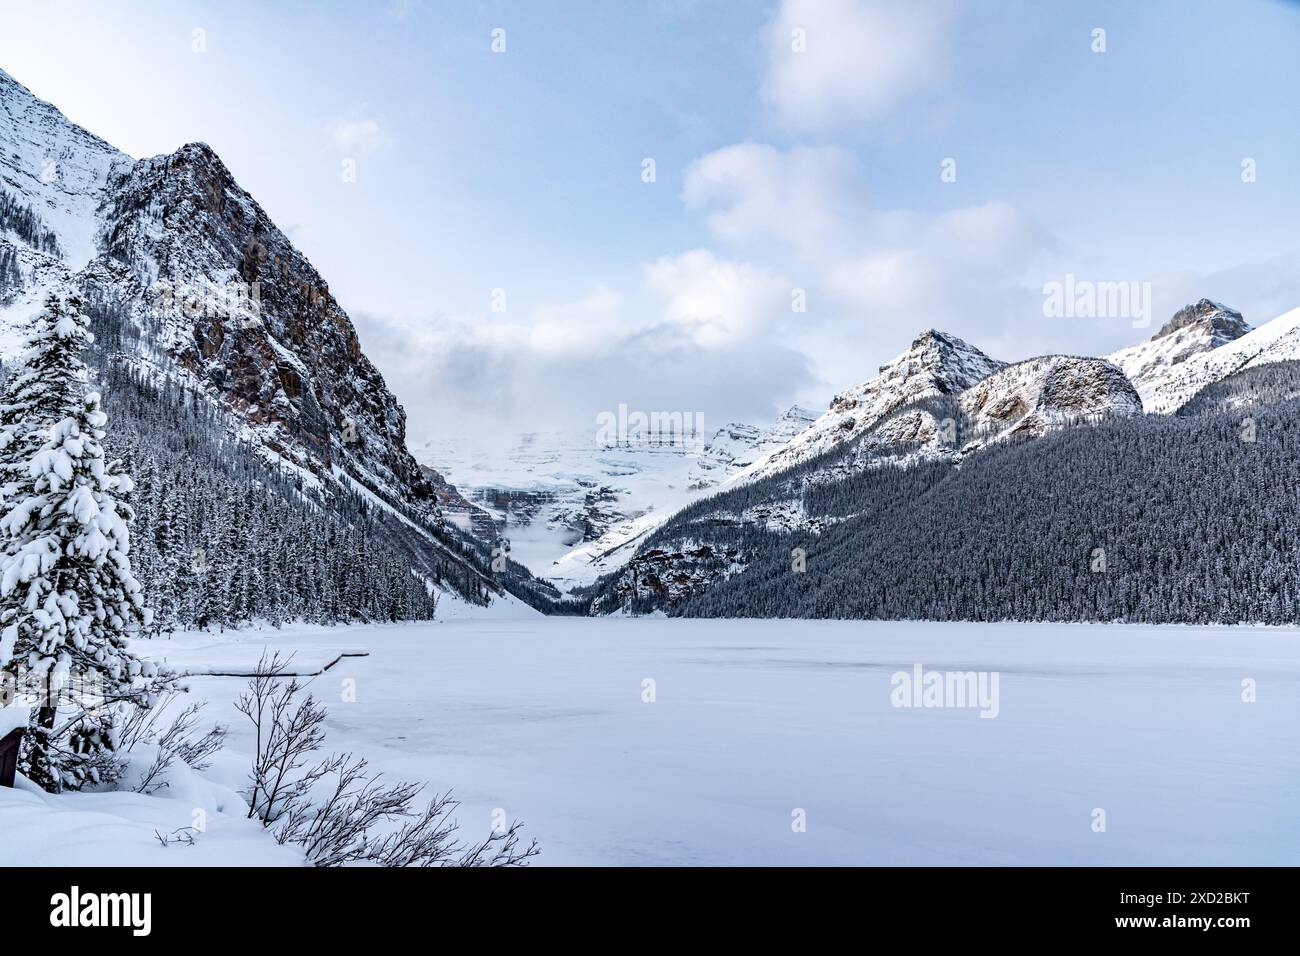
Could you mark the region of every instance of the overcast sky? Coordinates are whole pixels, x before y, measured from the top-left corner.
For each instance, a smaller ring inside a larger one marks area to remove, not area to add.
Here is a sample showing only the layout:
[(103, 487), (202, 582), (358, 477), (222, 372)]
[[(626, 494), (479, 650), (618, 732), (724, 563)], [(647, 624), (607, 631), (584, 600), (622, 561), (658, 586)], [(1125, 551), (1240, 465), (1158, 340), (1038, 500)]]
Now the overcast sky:
[(1240, 309), (1255, 325), (1300, 303), (1300, 6), (1266, 0), (1091, 3), (647, 0), (643, 2), (143, 3), (4, 3), (0, 66), (74, 120), (136, 157), (170, 152), (187, 141), (207, 141), (324, 275), (408, 412), (411, 442), (474, 428), (506, 433), (548, 425), (589, 427), (602, 409), (703, 411), (707, 425), (768, 419), (796, 400), (822, 409), (831, 394), (866, 378), (928, 326), (950, 331), (1007, 360), (1053, 351), (1095, 355), (1150, 336), (1127, 318), (1045, 317), (1043, 284), (1065, 278), (1153, 283), (1155, 327), (1182, 303), (1207, 295)]

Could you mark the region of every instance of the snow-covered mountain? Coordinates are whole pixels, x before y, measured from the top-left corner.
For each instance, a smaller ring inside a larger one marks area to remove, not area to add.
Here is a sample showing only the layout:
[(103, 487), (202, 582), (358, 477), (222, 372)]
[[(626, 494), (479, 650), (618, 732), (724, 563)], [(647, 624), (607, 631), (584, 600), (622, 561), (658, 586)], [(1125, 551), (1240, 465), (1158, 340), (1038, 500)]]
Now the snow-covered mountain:
[(1226, 345), (1249, 333), (1252, 328), (1237, 311), (1205, 298), (1181, 309), (1148, 341), (1117, 351), (1106, 358), (1122, 369), (1142, 397), (1145, 410), (1158, 413), (1171, 412), (1188, 397), (1186, 389), (1194, 386), (1193, 390), (1209, 383), (1188, 361)]
[(1242, 370), (1272, 363), (1300, 358), (1300, 308), (1290, 311), (1224, 344), (1191, 356), (1178, 364), (1171, 374), (1161, 376), (1156, 385), (1144, 397), (1147, 412), (1173, 413), (1203, 388)]
[(907, 350), (881, 368), (878, 375), (836, 396), (827, 411), (786, 443), (764, 455), (729, 479), (733, 483), (744, 482), (771, 475), (808, 460), (840, 444), (863, 436), (895, 410), (923, 399), (956, 395), (988, 376), (1005, 364), (986, 355), (977, 348), (952, 335), (931, 329), (918, 336)]
[(511, 557), (542, 576), (550, 577), (551, 566), (568, 552), (601, 538), (611, 530), (648, 514), (670, 514), (690, 498), (689, 477), (698, 450), (684, 445), (639, 445), (600, 447), (594, 429), (587, 431), (529, 432), (502, 446), (476, 444), (464, 437), (433, 440), (414, 450), (417, 457), (446, 477), (467, 500), (467, 508), (445, 507), (449, 518), (483, 534), (483, 528), (475, 528), (476, 512), (489, 515), (499, 535), (508, 541)]
[(922, 334), (902, 356), (882, 368), (880, 375), (836, 398), (831, 410), (794, 438), (724, 484), (720, 498), (662, 520), (606, 557), (602, 571), (615, 573), (593, 599), (597, 613), (634, 606), (675, 605), (747, 570), (756, 557), (736, 535), (742, 527), (769, 534), (820, 536), (839, 525), (871, 514), (882, 503), (854, 488), (863, 472), (889, 464), (906, 468), (924, 463), (954, 464), (989, 444), (1019, 437), (1037, 437), (1074, 425), (1142, 415), (1142, 399), (1117, 365), (1102, 359), (1052, 355), (1008, 365), (991, 359), (958, 338), (931, 330)]
[[(864, 434), (849, 452), (820, 467), (804, 481), (830, 482), (884, 461), (903, 465), (940, 458), (952, 461), (989, 444), (1017, 437), (1037, 437), (1070, 425), (1142, 414), (1140, 397), (1119, 369), (1105, 360), (1065, 356), (1044, 356), (1005, 366), (954, 397), (916, 401), (890, 414)], [(780, 510), (782, 526), (791, 526), (789, 516), (800, 510), (787, 503)]]
[(745, 470), (802, 434), (819, 418), (819, 413), (795, 405), (782, 414), (774, 423), (765, 427), (736, 423), (730, 424), (719, 430), (700, 452), (692, 470), (691, 484), (700, 487), (710, 487), (727, 481), (734, 475)]
[(1035, 358), (1006, 366), (964, 391), (959, 398), (961, 407), (970, 420), (968, 428), (978, 441), (1026, 436), (1039, 436), (1059, 427), (1111, 417), (1125, 417), (1142, 413), (1142, 402), (1134, 387), (1119, 368), (1106, 360), (1055, 355)]
[[(511, 557), (563, 589), (589, 583), (614, 566), (628, 544), (635, 541), (691, 501), (723, 483), (806, 428), (817, 416), (795, 405), (767, 426), (734, 423), (724, 426), (702, 445), (634, 444), (605, 447), (597, 443), (595, 431), (529, 432), (502, 447), (478, 446), (462, 438), (429, 441), (415, 450), (416, 458), (438, 470), (465, 498), (465, 506), (443, 504), (446, 516), (479, 535), (495, 533), (509, 541)], [(483, 528), (483, 515), (490, 517), (495, 529)]]
[(7, 358), (17, 344), (17, 331), (50, 292), (76, 292), (111, 319), (113, 337), (121, 343), (121, 359), (154, 380), (168, 379), (206, 401), (226, 419), (232, 435), (256, 450), (271, 467), (290, 469), (300, 481), (328, 497), (337, 492), (361, 497), (415, 533), (405, 545), (425, 553), (416, 564), (460, 567), (459, 582), (474, 595), (499, 591), (499, 586), (468, 563), (462, 548), (439, 539), (439, 492), (405, 447), (405, 413), (363, 351), (350, 320), (312, 264), (293, 245), (208, 146), (192, 142), (170, 155), (135, 160), (79, 127), (0, 70), (0, 195), (8, 211), (0, 227), (0, 258), (18, 264), (0, 287), (0, 349)]
[(929, 328), (917, 337), (908, 349), (891, 362), (881, 365), (879, 374), (833, 398), (827, 412), (795, 436), (732, 477), (731, 483), (742, 483), (777, 473), (869, 432), (892, 412), (925, 398), (938, 398), (963, 392), (1004, 365), (956, 336)]
[(95, 213), (106, 196), (110, 177), (131, 167), (133, 160), (96, 136), (69, 122), (55, 107), (36, 98), (0, 68), (0, 188), (14, 200), (32, 209), (48, 230), (57, 237), (60, 260), (71, 270), (81, 269), (98, 253), (99, 221)]

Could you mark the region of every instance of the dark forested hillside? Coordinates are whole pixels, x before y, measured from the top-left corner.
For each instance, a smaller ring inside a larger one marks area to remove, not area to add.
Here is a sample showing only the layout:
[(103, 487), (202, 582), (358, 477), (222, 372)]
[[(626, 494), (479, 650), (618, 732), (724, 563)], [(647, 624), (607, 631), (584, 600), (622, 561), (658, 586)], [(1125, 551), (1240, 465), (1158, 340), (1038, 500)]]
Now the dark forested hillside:
[(326, 623), (431, 618), (438, 599), (429, 582), (473, 602), (485, 602), (490, 594), (508, 585), (541, 602), (546, 591), (513, 562), (494, 571), (487, 546), (429, 522), (419, 512), (401, 516), (361, 495), (322, 486), (310, 475), (280, 469), (231, 435), (232, 422), (225, 413), (166, 376), (149, 376), (139, 364), (122, 357), (136, 346), (136, 330), (109, 301), (93, 301), (85, 307), (96, 339), (86, 356), (109, 417), (105, 442), (109, 455), (123, 460), (136, 485), (128, 498), (135, 511), (131, 559), (160, 629), (236, 626), (243, 623), (303, 620)]
[(35, 211), (5, 191), (0, 190), (0, 235), (7, 231), (14, 233), (18, 238), (36, 250), (57, 256), (61, 251), (55, 234), (47, 228)]
[(1271, 404), (1300, 397), (1300, 361), (1290, 360), (1265, 364), (1244, 369), (1207, 386), (1190, 399), (1177, 413), (1181, 416), (1202, 415), (1218, 411), (1232, 411), (1255, 406)]
[(258, 619), (274, 623), (297, 619), (324, 622), (431, 618), (436, 603), (408, 556), (388, 546), (385, 526), (359, 500), (333, 501), (327, 510), (320, 499), (289, 478), (277, 475), (242, 445), (226, 440), (213, 410), (170, 384), (155, 388), (120, 366), (110, 369), (104, 383), (106, 410), (110, 417), (109, 451), (125, 460), (137, 483), (130, 500), (136, 512), (132, 556), (135, 571), (156, 613), (156, 624), (163, 630), (179, 627), (232, 626)]
[[(862, 471), (846, 481), (800, 489), (799, 475), (785, 475), (699, 503), (657, 533), (646, 548), (687, 540), (737, 548), (748, 568), (665, 607), (669, 613), (685, 615), (971, 620), (1089, 620), (1151, 622), (1295, 622), (1300, 620), (1300, 587), (1294, 570), (1300, 562), (1300, 401), (1252, 408), (1251, 419), (1225, 412), (1174, 418), (1151, 416), (1077, 427), (1043, 437), (998, 445), (967, 456), (959, 467), (939, 461), (907, 469), (885, 466)], [(793, 493), (808, 516), (840, 516), (789, 533), (736, 519), (755, 505), (781, 496)], [(606, 610), (616, 602), (641, 611), (666, 605), (654, 588), (619, 592), (619, 579), (606, 579), (593, 595)], [(803, 549), (802, 574), (791, 552)]]

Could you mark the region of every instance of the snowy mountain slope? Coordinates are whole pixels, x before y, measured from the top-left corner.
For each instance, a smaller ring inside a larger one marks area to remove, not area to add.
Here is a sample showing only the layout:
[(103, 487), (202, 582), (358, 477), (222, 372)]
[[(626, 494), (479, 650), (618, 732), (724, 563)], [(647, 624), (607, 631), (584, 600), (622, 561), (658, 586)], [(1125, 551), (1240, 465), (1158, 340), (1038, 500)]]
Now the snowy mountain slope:
[[(722, 617), (859, 617), (988, 620), (1120, 620), (1166, 623), (1292, 622), (1297, 618), (1295, 492), (1300, 471), (1295, 367), (1267, 362), (1204, 398), (1204, 408), (1172, 416), (1137, 413), (1137, 395), (1122, 384), (1115, 394), (1130, 411), (1083, 427), (1056, 428), (1031, 440), (1001, 442), (963, 455), (959, 464), (938, 457), (906, 467), (866, 467), (834, 481), (810, 482), (828, 464), (820, 459), (694, 504), (646, 539), (624, 569), (586, 592), (595, 613), (680, 613)], [(729, 555), (734, 549), (741, 573), (705, 556)], [(1098, 547), (1110, 562), (1104, 575), (1089, 564)], [(1254, 400), (1246, 433), (1239, 402)]]
[(1249, 366), (1201, 389), (1174, 414), (1181, 417), (1219, 413), (1228, 413), (1235, 416), (1247, 409), (1292, 402), (1300, 398), (1300, 360), (1281, 360)]
[(1170, 402), (1183, 392), (1184, 382), (1197, 379), (1196, 365), (1186, 366), (1189, 360), (1222, 347), (1250, 333), (1251, 327), (1238, 312), (1208, 299), (1180, 309), (1149, 341), (1111, 353), (1106, 358), (1122, 369), (1142, 397), (1145, 410), (1153, 412), (1173, 412)]
[(304, 484), (326, 494), (359, 493), (391, 515), (405, 549), (417, 549), (416, 566), (451, 565), (461, 569), (455, 580), (475, 598), (501, 589), (472, 554), (475, 549), (440, 522), (438, 490), (406, 450), (404, 412), (361, 347), (353, 326), (323, 279), (205, 144), (188, 144), (169, 156), (133, 160), (71, 122), (0, 71), (0, 192), (32, 212), (57, 241), (37, 248), (8, 229), (0, 239), (6, 249), (22, 248), (20, 284), (0, 297), (0, 346), (11, 356), (18, 329), (50, 291), (75, 291), (114, 320), (122, 360), (159, 381), (165, 377), (200, 395), (227, 416), (232, 436), (256, 449), (271, 467), (292, 469)]
[(97, 208), (105, 197), (110, 176), (132, 165), (132, 159), (97, 137), (67, 120), (56, 108), (34, 96), (0, 68), (0, 189), (32, 208), (57, 237), (64, 262), (74, 271), (88, 263), (97, 253)]
[[(671, 512), (691, 497), (687, 485), (696, 450), (685, 446), (598, 446), (593, 432), (560, 431), (523, 433), (505, 449), (477, 447), (464, 438), (430, 441), (416, 450), (417, 458), (441, 472), (462, 494), (471, 507), (489, 514), (501, 537), (509, 540), (511, 557), (543, 576), (549, 576), (551, 564), (574, 548), (596, 540), (613, 528), (648, 513)], [(464, 514), (464, 509), (448, 508), (453, 516)]]
[(808, 460), (838, 445), (867, 433), (893, 411), (925, 398), (957, 395), (1006, 364), (989, 357), (977, 348), (952, 335), (929, 329), (915, 339), (907, 350), (881, 368), (877, 376), (836, 396), (827, 412), (785, 444), (767, 454), (731, 478), (731, 484), (762, 478)]
[(795, 405), (767, 426), (732, 423), (720, 429), (704, 445), (635, 445), (603, 447), (596, 443), (594, 432), (538, 432), (522, 435), (505, 450), (473, 447), (463, 439), (428, 442), (416, 450), (416, 457), (436, 468), (465, 495), (466, 507), (443, 505), (450, 519), (463, 521), (483, 535), (479, 514), (487, 513), (496, 525), (495, 531), (510, 542), (510, 556), (563, 589), (591, 582), (612, 568), (628, 544), (653, 529), (687, 503), (725, 481), (808, 426), (816, 415)]
[(1203, 388), (1244, 369), (1300, 358), (1300, 308), (1290, 311), (1230, 341), (1181, 361), (1171, 373), (1159, 376), (1144, 396), (1146, 411), (1166, 414), (1174, 412)]
[[(866, 468), (888, 463), (905, 466), (940, 459), (956, 462), (984, 445), (1019, 437), (1037, 437), (1070, 425), (1141, 414), (1141, 400), (1120, 369), (1105, 360), (1064, 356), (1044, 356), (1005, 366), (954, 397), (924, 399), (896, 410), (863, 435), (848, 452), (818, 467), (803, 478), (804, 484), (837, 481)], [(781, 522), (786, 528), (817, 527), (826, 523), (823, 517), (808, 514), (790, 500), (779, 509), (786, 514), (798, 514), (799, 520)]]
[(754, 465), (807, 430), (819, 417), (819, 413), (795, 405), (782, 414), (775, 422), (766, 427), (735, 423), (730, 424), (719, 430), (700, 452), (691, 473), (691, 485), (707, 487), (725, 482), (734, 475)]
[(152, 342), (210, 395), (242, 417), (254, 442), (297, 466), (322, 477), (337, 466), (388, 501), (432, 501), (432, 491), (405, 448), (405, 415), (362, 350), (349, 318), (330, 293), (326, 282), (233, 178), (209, 147), (191, 143), (170, 156), (141, 160), (113, 182), (103, 210), (104, 252), (86, 269), (86, 280), (124, 298), (141, 328), (150, 328)]
[(1140, 416), (1143, 408), (1137, 392), (1117, 366), (1100, 359), (1046, 355), (999, 368), (956, 394), (927, 394), (894, 410), (848, 439), (779, 471), (726, 487), (717, 498), (683, 510), (607, 556), (601, 570), (611, 576), (597, 586), (592, 607), (597, 612), (680, 604), (727, 580), (746, 574), (753, 557), (743, 536), (747, 531), (797, 537), (802, 548), (843, 523), (864, 519), (885, 509), (909, 505), (908, 499), (890, 504), (877, 498), (864, 483), (864, 472), (909, 469), (923, 464), (953, 466), (985, 446), (1015, 438), (1040, 436), (1077, 424)]

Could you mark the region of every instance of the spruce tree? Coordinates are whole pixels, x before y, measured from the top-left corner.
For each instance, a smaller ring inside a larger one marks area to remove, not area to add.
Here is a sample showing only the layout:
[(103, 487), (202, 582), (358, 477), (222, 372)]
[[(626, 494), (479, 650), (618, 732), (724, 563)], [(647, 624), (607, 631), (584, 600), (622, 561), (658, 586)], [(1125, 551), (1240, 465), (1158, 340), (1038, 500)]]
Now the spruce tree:
[(133, 486), (118, 462), (106, 462), (102, 443), (106, 421), (98, 393), (87, 390), (87, 372), (80, 353), (91, 340), (79, 298), (51, 296), (31, 325), (25, 354), (6, 386), (0, 413), (0, 639), (0, 666), (15, 672), (20, 668), (60, 693), (48, 692), (33, 713), (22, 758), (24, 773), (51, 792), (106, 781), (114, 772), (113, 737), (126, 708), (151, 706), (171, 680), (127, 650), (127, 635), (149, 622), (142, 591), (132, 573), (128, 555), (131, 508), (121, 499)]

